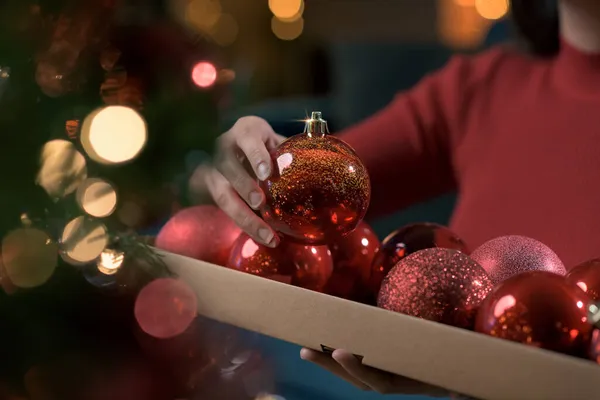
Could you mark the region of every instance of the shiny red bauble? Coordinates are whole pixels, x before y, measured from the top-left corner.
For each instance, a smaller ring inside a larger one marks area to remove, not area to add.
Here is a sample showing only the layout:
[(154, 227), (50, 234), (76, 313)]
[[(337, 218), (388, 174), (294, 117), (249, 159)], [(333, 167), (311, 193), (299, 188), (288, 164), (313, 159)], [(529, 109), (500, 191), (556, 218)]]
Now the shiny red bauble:
[(243, 232), (235, 243), (226, 267), (240, 271), (316, 291), (323, 291), (328, 280), (331, 276), (333, 269), (333, 261), (329, 249), (325, 246), (305, 246), (286, 241), (282, 241), (277, 248), (270, 248), (257, 243)]
[(587, 306), (588, 299), (584, 291), (569, 283), (561, 276), (547, 271), (530, 271), (516, 275), (500, 283), (482, 304), (478, 313), (476, 323), (476, 331), (499, 338), (576, 356), (584, 357), (588, 354), (593, 325), (588, 321)]
[(578, 286), (584, 291), (585, 291), (590, 299), (595, 302), (600, 301), (600, 259), (592, 259), (577, 266), (570, 270), (567, 275), (567, 279), (569, 282)]
[(332, 255), (334, 266), (332, 277), (329, 280), (325, 292), (331, 295), (356, 301), (361, 301), (365, 300), (368, 290), (368, 285), (371, 273), (371, 266), (374, 258), (380, 247), (380, 242), (377, 236), (370, 226), (363, 221), (359, 225), (354, 231), (344, 236), (340, 236), (327, 242)]
[(378, 306), (385, 309), (433, 321), (464, 328), (472, 328), (478, 306), (492, 289), (493, 285), (482, 267), (465, 254), (457, 250), (440, 248), (430, 248), (415, 253), (402, 259), (389, 273), (383, 281), (378, 298)]
[(226, 265), (233, 244), (239, 235), (241, 231), (227, 215), (217, 207), (210, 205), (201, 205), (184, 209), (175, 214), (163, 227), (156, 238), (156, 247), (177, 254), (219, 265)]
[(369, 287), (375, 297), (378, 293), (383, 280), (390, 270), (403, 258), (418, 251), (430, 248), (445, 248), (458, 250), (468, 255), (469, 250), (463, 240), (448, 228), (434, 223), (416, 223), (401, 228), (393, 232), (383, 240), (380, 250), (373, 261)]
[(320, 118), (320, 113), (313, 113), (312, 119), (308, 121), (305, 132), (287, 139), (271, 153), (274, 169), (270, 178), (260, 183), (266, 197), (265, 205), (261, 211), (263, 218), (277, 231), (291, 240), (305, 244), (326, 244), (328, 238), (346, 234), (356, 228), (365, 215), (369, 204), (371, 187), (367, 170), (351, 147), (336, 137), (327, 134), (326, 122)]
[(522, 236), (514, 235), (509, 235), (496, 238), (485, 243), (472, 252), (471, 257), (481, 265), (486, 271), (495, 284), (499, 283), (515, 275), (529, 271), (546, 271), (561, 275), (565, 275), (566, 271), (565, 267), (560, 259), (549, 247), (534, 239)]

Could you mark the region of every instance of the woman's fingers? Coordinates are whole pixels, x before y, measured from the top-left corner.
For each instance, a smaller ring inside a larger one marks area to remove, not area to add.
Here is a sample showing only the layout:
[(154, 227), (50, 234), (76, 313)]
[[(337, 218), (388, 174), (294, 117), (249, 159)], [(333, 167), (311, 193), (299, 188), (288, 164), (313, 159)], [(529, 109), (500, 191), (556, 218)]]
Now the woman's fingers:
[(449, 395), (448, 391), (405, 377), (389, 373), (370, 367), (364, 365), (352, 354), (344, 350), (335, 350), (331, 357), (349, 374), (354, 378), (362, 382), (378, 393), (387, 394), (395, 393), (410, 394), (425, 394), (436, 397), (446, 397)]
[(355, 379), (361, 382), (379, 393), (390, 393), (390, 377), (387, 373), (365, 366), (352, 354), (344, 350), (335, 350), (332, 354), (332, 358), (349, 374)]
[(275, 232), (245, 204), (235, 192), (228, 180), (216, 170), (212, 170), (206, 174), (206, 181), (207, 187), (218, 207), (222, 209), (238, 226), (256, 241), (270, 247), (276, 247), (279, 242), (279, 239)]
[(323, 368), (352, 384), (362, 390), (370, 390), (370, 387), (354, 377), (349, 373), (329, 355), (305, 348), (303, 348), (300, 353), (300, 357), (304, 360), (311, 362)]

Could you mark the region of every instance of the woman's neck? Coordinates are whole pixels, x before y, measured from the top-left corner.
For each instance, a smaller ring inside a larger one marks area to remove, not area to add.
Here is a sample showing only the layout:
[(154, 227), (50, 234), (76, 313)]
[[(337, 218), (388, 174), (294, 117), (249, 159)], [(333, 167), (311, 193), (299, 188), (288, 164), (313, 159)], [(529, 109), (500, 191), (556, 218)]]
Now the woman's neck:
[(575, 48), (583, 52), (596, 53), (600, 52), (600, 3), (596, 0), (563, 0), (559, 2), (560, 25), (562, 38)]

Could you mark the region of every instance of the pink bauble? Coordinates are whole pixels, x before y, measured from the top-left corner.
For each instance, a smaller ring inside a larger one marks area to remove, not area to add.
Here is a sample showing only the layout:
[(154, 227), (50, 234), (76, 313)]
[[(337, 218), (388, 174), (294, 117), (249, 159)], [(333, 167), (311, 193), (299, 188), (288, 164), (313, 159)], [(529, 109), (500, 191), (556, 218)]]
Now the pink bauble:
[(564, 265), (558, 256), (547, 246), (537, 240), (522, 236), (514, 235), (509, 235), (496, 238), (489, 241), (480, 246), (471, 254), (471, 258), (479, 263), (485, 270), (494, 284), (497, 284), (515, 275), (529, 271), (546, 271), (561, 275), (565, 275), (567, 271)]
[(177, 254), (219, 265), (225, 265), (234, 242), (239, 236), (242, 230), (222, 211), (213, 205), (202, 205), (184, 209), (175, 214), (164, 226), (157, 236), (155, 244), (158, 248)]
[(482, 267), (465, 254), (457, 250), (440, 248), (432, 248), (419, 251), (400, 260), (388, 274), (382, 283), (378, 298), (378, 307), (416, 317), (469, 329), (473, 326), (477, 309), (479, 305), (493, 288), (492, 283)]

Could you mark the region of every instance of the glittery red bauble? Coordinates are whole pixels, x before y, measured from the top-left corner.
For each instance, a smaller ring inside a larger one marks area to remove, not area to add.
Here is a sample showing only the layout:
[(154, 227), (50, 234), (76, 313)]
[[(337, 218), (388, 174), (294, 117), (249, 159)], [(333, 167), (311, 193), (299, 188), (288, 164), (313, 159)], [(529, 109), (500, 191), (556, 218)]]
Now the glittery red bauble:
[(277, 231), (294, 241), (305, 244), (326, 244), (327, 238), (345, 234), (354, 230), (366, 214), (370, 198), (370, 183), (368, 173), (356, 154), (344, 141), (329, 135), (318, 135), (300, 134), (288, 139), (272, 152), (274, 171), (269, 179), (260, 183), (267, 199), (261, 212), (264, 219)]
[(581, 264), (571, 269), (567, 275), (567, 279), (570, 283), (575, 284), (585, 291), (590, 299), (595, 302), (600, 301), (600, 259), (592, 259)]
[(373, 261), (369, 287), (372, 295), (376, 297), (380, 289), (381, 283), (390, 270), (403, 258), (418, 251), (430, 248), (445, 248), (458, 250), (466, 254), (470, 253), (467, 246), (458, 236), (446, 227), (433, 223), (418, 223), (405, 226), (395, 231), (386, 237), (383, 241), (380, 250)]
[(329, 280), (325, 292), (332, 295), (356, 301), (363, 301), (367, 293), (368, 284), (371, 273), (371, 264), (380, 247), (380, 242), (377, 236), (366, 222), (361, 222), (357, 228), (352, 232), (348, 234), (329, 241), (328, 246), (331, 252), (333, 258), (334, 268), (332, 277)]
[(494, 287), (482, 267), (465, 254), (457, 250), (440, 248), (430, 248), (415, 253), (402, 259), (389, 273), (383, 281), (378, 298), (378, 306), (385, 309), (425, 319), (465, 328), (472, 328), (477, 307)]
[(482, 304), (477, 316), (476, 331), (496, 337), (576, 356), (587, 356), (593, 326), (588, 322), (587, 307), (588, 299), (583, 291), (576, 286), (569, 283), (561, 276), (547, 271), (529, 271), (514, 276), (500, 283)]
[(219, 265), (225, 265), (228, 259), (233, 244), (239, 235), (241, 231), (227, 215), (216, 207), (209, 205), (202, 205), (184, 209), (175, 214), (160, 231), (156, 239), (156, 247), (174, 253)]
[(322, 291), (331, 275), (333, 268), (333, 263), (329, 249), (325, 246), (306, 246), (284, 241), (276, 248), (271, 248), (258, 244), (243, 232), (234, 245), (227, 266), (233, 269), (289, 284), (317, 291)]
[(497, 284), (515, 275), (529, 271), (546, 271), (561, 275), (566, 275), (566, 270), (562, 262), (559, 258), (549, 247), (538, 241), (527, 237), (515, 235), (509, 235), (490, 240), (479, 247), (470, 256), (481, 265), (486, 271), (494, 283)]

